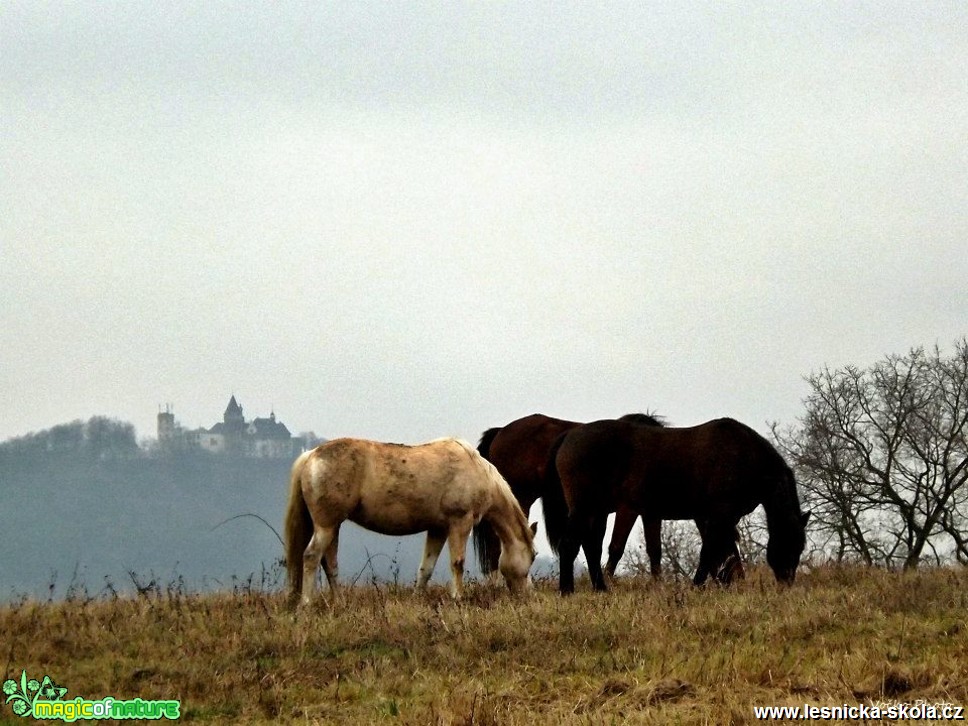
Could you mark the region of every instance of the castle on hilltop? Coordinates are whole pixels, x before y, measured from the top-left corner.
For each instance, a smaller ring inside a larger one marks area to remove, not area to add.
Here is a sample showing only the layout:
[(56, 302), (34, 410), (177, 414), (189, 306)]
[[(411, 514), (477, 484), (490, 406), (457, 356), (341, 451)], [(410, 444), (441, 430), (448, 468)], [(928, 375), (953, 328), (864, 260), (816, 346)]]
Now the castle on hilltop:
[(233, 394), (223, 414), (223, 421), (216, 423), (208, 429), (202, 427), (192, 430), (185, 429), (176, 421), (170, 405), (166, 405), (165, 411), (157, 413), (158, 445), (164, 451), (203, 451), (215, 454), (225, 454), (248, 457), (271, 458), (291, 458), (302, 452), (308, 443), (302, 437), (293, 437), (287, 427), (271, 412), (268, 418), (256, 418), (247, 422), (243, 414), (243, 410)]

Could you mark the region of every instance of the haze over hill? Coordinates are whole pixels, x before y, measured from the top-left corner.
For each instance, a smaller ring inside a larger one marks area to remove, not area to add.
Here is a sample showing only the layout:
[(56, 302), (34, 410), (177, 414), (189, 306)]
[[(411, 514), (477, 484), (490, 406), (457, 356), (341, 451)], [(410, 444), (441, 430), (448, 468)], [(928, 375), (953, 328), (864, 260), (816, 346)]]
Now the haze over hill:
[[(64, 596), (72, 583), (94, 594), (108, 589), (129, 590), (136, 586), (129, 572), (143, 585), (154, 579), (163, 586), (183, 580), (190, 589), (205, 590), (227, 588), (251, 578), (256, 587), (282, 583), (279, 563), (283, 550), (272, 528), (281, 533), (292, 458), (188, 450), (142, 449), (134, 442), (134, 426), (97, 416), (85, 423), (74, 422), (0, 444), (0, 530), (6, 535), (0, 575), (0, 600), (20, 593), (46, 597), (51, 583), (56, 597)], [(413, 582), (422, 552), (423, 535), (395, 538), (372, 534), (348, 522), (341, 531), (339, 560), (342, 579)], [(444, 556), (438, 564), (436, 581), (445, 581), (449, 575)], [(473, 560), (468, 558), (468, 572), (475, 575)]]

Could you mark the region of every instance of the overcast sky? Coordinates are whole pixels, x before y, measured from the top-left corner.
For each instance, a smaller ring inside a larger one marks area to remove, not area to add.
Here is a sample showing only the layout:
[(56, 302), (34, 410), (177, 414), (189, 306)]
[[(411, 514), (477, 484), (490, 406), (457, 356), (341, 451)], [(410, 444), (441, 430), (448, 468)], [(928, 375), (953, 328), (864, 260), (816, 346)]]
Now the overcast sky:
[(250, 418), (274, 412), (291, 430), (409, 442), (455, 434), (476, 441), (482, 430), (536, 411), (582, 421), (651, 409), (682, 426), (729, 414), (765, 432), (769, 421), (793, 423), (802, 412), (806, 375), (824, 366), (865, 365), (918, 345), (950, 347), (968, 332), (968, 6), (964, 2), (865, 3), (311, 3), (3, 2), (0, 6), (0, 440), (100, 413), (134, 423), (140, 437), (154, 436), (159, 404), (171, 403), (178, 421), (190, 428), (218, 422), (233, 392)]

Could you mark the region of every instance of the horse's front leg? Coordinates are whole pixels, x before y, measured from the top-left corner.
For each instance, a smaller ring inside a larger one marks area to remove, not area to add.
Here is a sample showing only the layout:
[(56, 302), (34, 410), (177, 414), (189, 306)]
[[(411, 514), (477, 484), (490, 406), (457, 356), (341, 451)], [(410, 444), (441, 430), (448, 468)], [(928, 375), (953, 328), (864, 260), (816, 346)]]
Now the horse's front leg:
[(710, 574), (710, 568), (709, 563), (711, 556), (709, 552), (708, 540), (703, 542), (701, 548), (698, 566), (693, 580), (694, 586), (699, 586), (703, 585)]
[(711, 573), (710, 561), (712, 557), (710, 550), (711, 544), (708, 535), (708, 520), (696, 519), (695, 522), (700, 537), (701, 545), (698, 567), (693, 580), (694, 585), (698, 586), (702, 585)]
[(463, 594), (463, 581), (466, 547), (473, 525), (473, 520), (469, 518), (452, 524), (447, 537), (451, 563), (452, 577), (451, 593), (454, 599), (460, 599)]
[(738, 547), (739, 534), (736, 525), (734, 525), (729, 535), (729, 546), (726, 552), (726, 556), (723, 562), (719, 567), (716, 576), (719, 581), (725, 585), (729, 585), (735, 580), (741, 580), (745, 579), (745, 573)]
[(721, 569), (729, 556), (736, 551), (736, 544), (733, 535), (735, 527), (725, 523), (713, 520), (706, 520), (701, 523), (698, 519), (697, 523), (703, 541), (700, 553), (699, 563), (694, 580), (695, 585), (702, 585), (709, 576), (713, 576), (723, 582)]
[(419, 590), (425, 588), (432, 574), (447, 536), (444, 531), (432, 529), (428, 530), (422, 560), (418, 572), (416, 585)]

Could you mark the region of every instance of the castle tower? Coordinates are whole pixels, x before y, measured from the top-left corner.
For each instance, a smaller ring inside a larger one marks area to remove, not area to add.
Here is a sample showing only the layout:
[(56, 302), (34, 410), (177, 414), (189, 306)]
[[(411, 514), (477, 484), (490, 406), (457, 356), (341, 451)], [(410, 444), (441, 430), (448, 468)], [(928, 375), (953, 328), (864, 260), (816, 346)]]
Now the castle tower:
[(159, 411), (157, 418), (157, 434), (159, 443), (168, 444), (173, 441), (175, 433), (175, 421), (174, 414), (172, 413), (170, 404), (166, 404), (164, 412)]
[(226, 432), (239, 434), (243, 431), (245, 422), (242, 408), (238, 403), (233, 393), (231, 397), (223, 416)]

